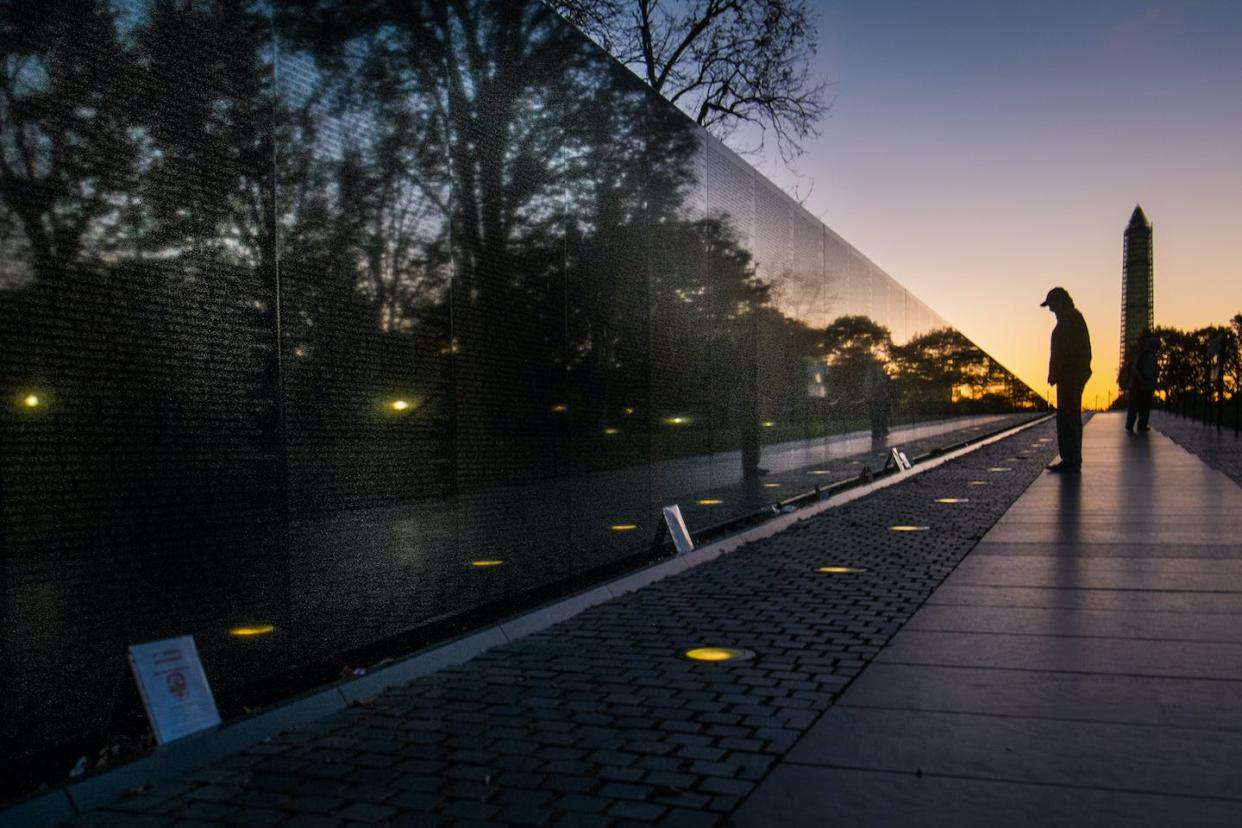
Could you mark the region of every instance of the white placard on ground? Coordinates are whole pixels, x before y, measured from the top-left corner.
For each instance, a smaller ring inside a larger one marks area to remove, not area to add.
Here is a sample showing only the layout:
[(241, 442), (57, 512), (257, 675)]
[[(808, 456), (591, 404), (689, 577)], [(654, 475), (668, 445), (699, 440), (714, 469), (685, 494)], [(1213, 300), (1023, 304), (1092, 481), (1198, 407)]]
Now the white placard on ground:
[(690, 552), (695, 548), (686, 526), (678, 505), (665, 506), (663, 510), (664, 517), (678, 553), (683, 554)]
[(147, 714), (158, 743), (163, 744), (220, 724), (220, 718), (192, 636), (184, 636), (129, 646), (129, 658)]
[(908, 470), (912, 468), (912, 464), (905, 453), (895, 447), (891, 449), (891, 460), (898, 471)]

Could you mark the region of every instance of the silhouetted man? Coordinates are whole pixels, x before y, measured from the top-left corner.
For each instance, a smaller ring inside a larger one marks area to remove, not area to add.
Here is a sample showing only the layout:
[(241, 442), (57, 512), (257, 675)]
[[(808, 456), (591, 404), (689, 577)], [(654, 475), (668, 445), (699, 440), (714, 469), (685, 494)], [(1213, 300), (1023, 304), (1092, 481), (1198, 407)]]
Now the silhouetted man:
[(1061, 461), (1048, 467), (1051, 472), (1080, 472), (1082, 459), (1081, 451), (1082, 435), (1081, 398), (1086, 381), (1090, 377), (1091, 348), (1088, 330), (1083, 316), (1075, 307), (1072, 299), (1064, 288), (1055, 287), (1050, 290), (1041, 306), (1047, 307), (1057, 316), (1057, 323), (1052, 333), (1048, 383), (1057, 386), (1057, 416), (1058, 444)]
[(1126, 388), (1128, 400), (1125, 430), (1129, 432), (1137, 426), (1138, 432), (1148, 432), (1150, 411), (1158, 373), (1159, 337), (1150, 330), (1144, 330), (1130, 364)]

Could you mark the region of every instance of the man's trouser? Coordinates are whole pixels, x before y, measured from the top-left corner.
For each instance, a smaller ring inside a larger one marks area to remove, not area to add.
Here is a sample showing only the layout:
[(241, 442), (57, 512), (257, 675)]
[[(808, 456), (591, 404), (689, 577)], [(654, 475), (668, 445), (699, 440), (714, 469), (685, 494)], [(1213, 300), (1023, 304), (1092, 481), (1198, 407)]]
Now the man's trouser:
[(1057, 384), (1057, 412), (1056, 416), (1059, 452), (1063, 463), (1072, 466), (1082, 465), (1082, 431), (1081, 400), (1085, 381), (1066, 381)]

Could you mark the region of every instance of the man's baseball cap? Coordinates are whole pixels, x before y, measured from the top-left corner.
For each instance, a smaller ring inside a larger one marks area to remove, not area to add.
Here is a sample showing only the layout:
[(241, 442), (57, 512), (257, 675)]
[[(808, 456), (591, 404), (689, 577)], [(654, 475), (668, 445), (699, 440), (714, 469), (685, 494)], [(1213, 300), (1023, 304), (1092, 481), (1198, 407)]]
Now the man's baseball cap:
[(1067, 291), (1061, 287), (1053, 287), (1048, 293), (1045, 299), (1040, 305), (1042, 307), (1047, 307), (1054, 299), (1059, 297), (1072, 301)]

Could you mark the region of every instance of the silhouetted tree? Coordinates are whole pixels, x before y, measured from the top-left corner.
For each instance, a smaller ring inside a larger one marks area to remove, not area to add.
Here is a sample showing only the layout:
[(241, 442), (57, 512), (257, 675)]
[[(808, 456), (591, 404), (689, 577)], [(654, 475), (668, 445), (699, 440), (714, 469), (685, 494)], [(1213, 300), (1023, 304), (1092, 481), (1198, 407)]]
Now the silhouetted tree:
[(817, 135), (817, 125), (829, 108), (824, 99), (826, 84), (811, 77), (810, 64), (816, 49), (816, 23), (804, 0), (691, 0), (684, 2), (653, 0), (546, 0), (551, 5), (629, 67), (651, 87), (721, 139), (727, 139), (745, 124), (759, 128), (760, 143), (749, 151), (762, 149), (762, 135), (774, 134), (779, 153), (787, 163), (801, 154), (804, 141)]

